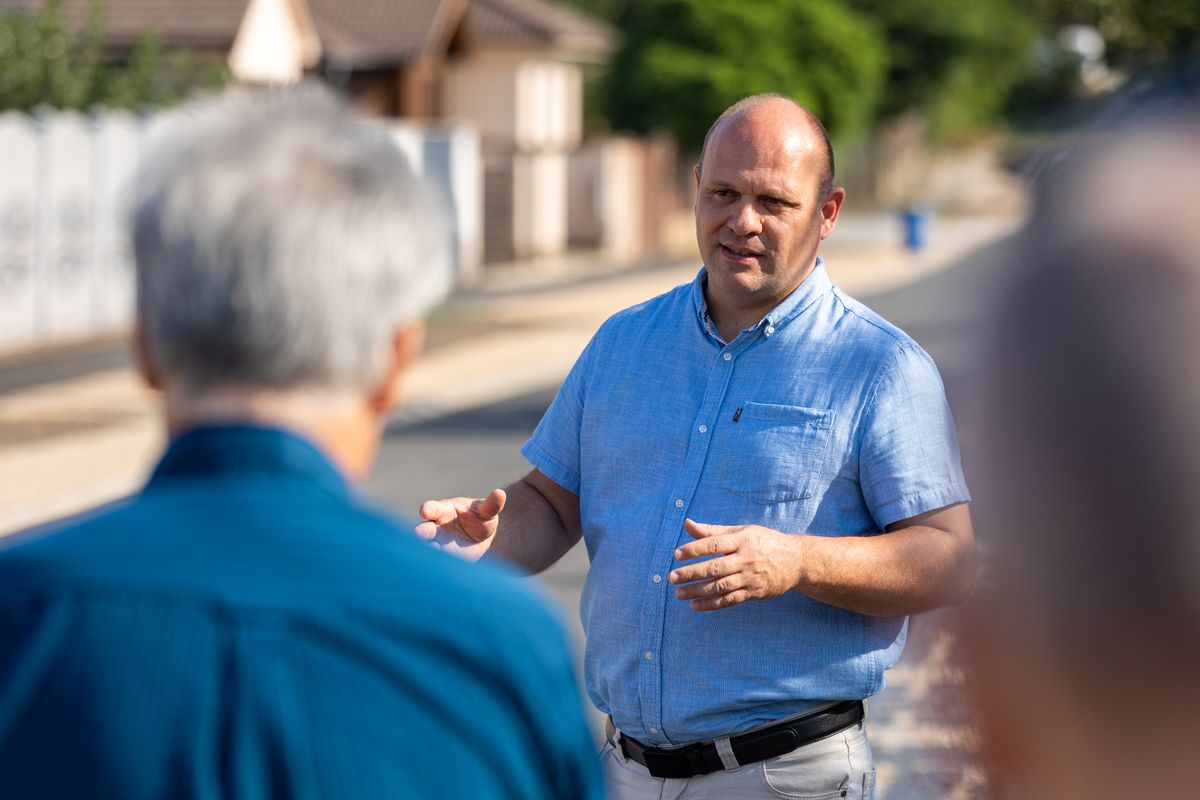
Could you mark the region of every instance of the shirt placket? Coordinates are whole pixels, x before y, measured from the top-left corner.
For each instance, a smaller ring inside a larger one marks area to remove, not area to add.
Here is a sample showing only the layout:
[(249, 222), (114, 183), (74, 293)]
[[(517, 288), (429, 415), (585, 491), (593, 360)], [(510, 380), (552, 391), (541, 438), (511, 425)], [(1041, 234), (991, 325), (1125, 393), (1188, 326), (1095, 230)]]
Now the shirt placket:
[(745, 335), (719, 350), (708, 376), (705, 392), (697, 412), (692, 420), (685, 462), (671, 491), (669, 502), (650, 560), (650, 573), (643, 605), (645, 616), (640, 644), (641, 658), (639, 685), (643, 726), (650, 734), (668, 739), (662, 718), (663, 648), (666, 603), (674, 601), (674, 590), (667, 577), (675, 564), (674, 553), (678, 539), (700, 480), (710, 447), (713, 427), (729, 389), (738, 357), (758, 337)]

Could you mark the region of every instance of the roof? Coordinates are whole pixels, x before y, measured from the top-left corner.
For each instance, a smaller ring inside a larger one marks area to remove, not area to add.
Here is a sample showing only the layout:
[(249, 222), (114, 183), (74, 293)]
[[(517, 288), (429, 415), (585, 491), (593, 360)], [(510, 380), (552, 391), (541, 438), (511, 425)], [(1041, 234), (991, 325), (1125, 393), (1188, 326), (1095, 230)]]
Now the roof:
[[(409, 63), (424, 54), (444, 52), (461, 22), (470, 41), (475, 45), (553, 47), (593, 59), (609, 52), (616, 37), (612, 27), (545, 0), (305, 0), (327, 59), (344, 65)], [(201, 49), (231, 49), (248, 5), (248, 0), (105, 0), (105, 43), (111, 47), (128, 47), (145, 31), (156, 31), (168, 44)], [(91, 0), (61, 0), (65, 17), (78, 29), (85, 27)], [(0, 0), (0, 11), (11, 10), (37, 12), (50, 0)]]
[(546, 0), (472, 0), (465, 19), (466, 32), (473, 42), (495, 45), (531, 45), (550, 46), (602, 57), (611, 51), (616, 37), (615, 30), (607, 24)]
[(443, 51), (461, 20), (471, 0), (306, 0), (327, 59), (340, 64), (410, 63), (426, 53)]

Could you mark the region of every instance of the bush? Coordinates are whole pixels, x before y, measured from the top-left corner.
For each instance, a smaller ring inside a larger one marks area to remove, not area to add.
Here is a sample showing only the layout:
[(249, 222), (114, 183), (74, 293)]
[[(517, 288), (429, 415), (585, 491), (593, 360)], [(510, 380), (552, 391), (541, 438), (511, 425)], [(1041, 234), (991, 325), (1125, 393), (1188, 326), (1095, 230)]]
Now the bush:
[(991, 122), (999, 114), (1014, 86), (1030, 71), (1037, 25), (1022, 0), (971, 0), (967, 2), (947, 2), (943, 0), (851, 0), (855, 8), (883, 26), (888, 44), (890, 61), (884, 100), (878, 112), (885, 118), (914, 108), (926, 112), (933, 136), (944, 139), (962, 137)]
[(627, 6), (617, 20), (625, 36), (599, 94), (605, 115), (613, 127), (644, 134), (660, 128), (675, 133), (684, 149), (696, 153), (710, 124), (725, 108), (747, 95), (774, 91), (791, 97), (815, 112), (837, 138), (854, 137), (870, 125), (886, 70), (884, 39), (873, 24), (835, 0), (758, 0), (752, 3), (729, 3), (704, 0), (647, 0)]
[(147, 33), (138, 40), (126, 64), (107, 64), (103, 51), (103, 5), (96, 1), (89, 7), (89, 20), (82, 37), (75, 34), (64, 17), (59, 0), (53, 0), (36, 15), (0, 14), (0, 109), (29, 111), (42, 104), (63, 109), (84, 109), (96, 105), (124, 108), (170, 105), (200, 86), (216, 88), (230, 79), (224, 64), (206, 63), (185, 50), (166, 54), (157, 36)]

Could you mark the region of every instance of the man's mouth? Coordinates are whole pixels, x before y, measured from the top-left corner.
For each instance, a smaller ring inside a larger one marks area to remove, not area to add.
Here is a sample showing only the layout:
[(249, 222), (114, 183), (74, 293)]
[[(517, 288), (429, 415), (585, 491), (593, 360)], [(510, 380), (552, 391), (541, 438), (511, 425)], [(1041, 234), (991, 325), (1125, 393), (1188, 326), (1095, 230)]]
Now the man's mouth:
[(757, 258), (763, 255), (762, 253), (743, 248), (734, 247), (729, 245), (721, 244), (721, 249), (728, 255), (738, 259)]

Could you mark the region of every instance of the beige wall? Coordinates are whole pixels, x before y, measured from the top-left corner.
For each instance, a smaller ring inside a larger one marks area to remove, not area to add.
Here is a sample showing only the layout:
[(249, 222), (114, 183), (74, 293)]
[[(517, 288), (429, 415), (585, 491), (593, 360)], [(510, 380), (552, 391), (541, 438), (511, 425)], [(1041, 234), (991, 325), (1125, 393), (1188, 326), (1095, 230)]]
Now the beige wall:
[(515, 73), (520, 63), (515, 59), (495, 57), (489, 58), (478, 57), (447, 64), (444, 76), (442, 99), (444, 117), (452, 122), (472, 125), (486, 141), (513, 142), (516, 125), (516, 88)]
[(488, 226), (492, 236), (502, 238), (487, 249), (493, 259), (524, 258), (563, 252), (568, 246), (568, 156), (579, 147), (582, 130), (582, 76), (579, 66), (549, 59), (527, 51), (479, 51), (447, 64), (442, 94), (443, 114), (450, 121), (471, 126), (480, 132), (483, 148), (493, 162), (495, 179), (510, 173), (499, 162), (511, 162), (511, 196), (501, 180), (494, 189), (504, 191), (505, 197), (491, 197), (488, 213), (497, 214), (496, 202), (511, 203), (511, 248), (507, 234)]
[(491, 147), (511, 149), (515, 151), (565, 151), (578, 147), (581, 136), (582, 114), (582, 76), (578, 66), (537, 57), (523, 52), (481, 52), (447, 65), (443, 94), (443, 110), (445, 118), (475, 126)]

